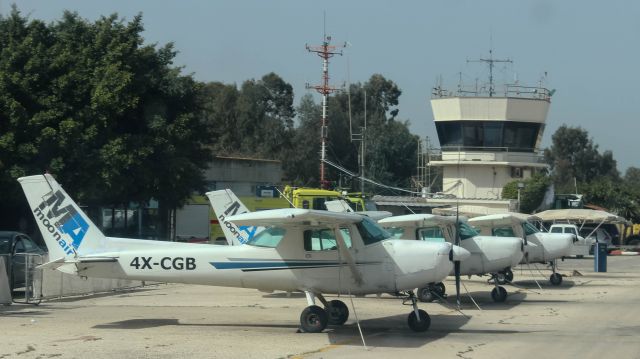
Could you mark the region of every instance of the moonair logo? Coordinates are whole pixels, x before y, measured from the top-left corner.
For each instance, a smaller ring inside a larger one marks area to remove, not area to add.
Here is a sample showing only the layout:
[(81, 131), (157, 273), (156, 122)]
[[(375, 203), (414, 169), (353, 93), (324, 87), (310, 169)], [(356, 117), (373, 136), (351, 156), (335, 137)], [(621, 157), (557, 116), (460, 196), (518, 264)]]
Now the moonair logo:
[[(229, 216), (232, 216), (238, 213), (240, 206), (239, 201), (235, 201), (229, 208), (227, 208), (223, 214), (219, 215), (218, 219), (222, 226), (225, 226), (236, 238), (241, 244), (244, 244), (254, 236), (257, 230), (257, 226), (243, 226), (237, 227), (225, 219)], [(246, 232), (247, 237), (240, 233), (241, 232)], [(240, 213), (246, 213), (245, 211)]]
[[(67, 197), (59, 190), (42, 202), (39, 206), (34, 209), (34, 213), (36, 217), (53, 236), (63, 250), (68, 255), (75, 253), (82, 242), (87, 232), (89, 225), (76, 210), (71, 204), (64, 207), (61, 206)], [(68, 235), (71, 239), (71, 243), (62, 238), (64, 234)], [(48, 210), (45, 217), (45, 209), (49, 209)]]

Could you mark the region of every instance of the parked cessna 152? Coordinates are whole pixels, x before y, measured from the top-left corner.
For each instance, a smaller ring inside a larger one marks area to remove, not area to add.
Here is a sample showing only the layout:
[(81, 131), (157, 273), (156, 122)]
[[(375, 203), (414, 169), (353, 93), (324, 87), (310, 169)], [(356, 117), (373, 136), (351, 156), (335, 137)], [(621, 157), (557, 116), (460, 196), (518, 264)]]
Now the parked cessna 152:
[[(251, 288), (263, 290), (301, 291), (305, 293), (308, 305), (300, 315), (301, 328), (308, 332), (320, 332), (329, 324), (343, 325), (350, 314), (347, 306), (340, 300), (327, 301), (322, 294), (363, 294), (385, 292), (406, 291), (413, 308), (408, 317), (409, 327), (415, 331), (426, 331), (430, 324), (430, 318), (425, 311), (418, 309), (416, 297), (411, 290), (426, 282), (440, 282), (447, 276), (456, 262), (462, 261), (471, 255), (467, 250), (444, 242), (440, 243), (391, 239), (389, 234), (370, 219), (359, 215), (300, 209), (277, 209), (231, 216), (227, 219), (237, 225), (253, 225), (266, 227), (244, 245), (236, 246), (222, 246), (106, 237), (60, 186), (50, 174), (18, 178), (53, 260), (41, 266), (87, 277), (112, 278)], [(315, 305), (316, 297), (325, 307)]]
[[(539, 231), (537, 228), (527, 221), (530, 216), (518, 213), (505, 213), (472, 218), (467, 222), (480, 230), (482, 234), (503, 237), (519, 237), (524, 239), (528, 244), (525, 248), (525, 254), (520, 264), (538, 263), (551, 263), (552, 273), (549, 280), (554, 285), (560, 285), (562, 282), (562, 276), (556, 272), (556, 259), (571, 255), (575, 236), (568, 234), (544, 233)], [(513, 279), (513, 272), (509, 271), (506, 278), (510, 283)]]
[[(377, 222), (398, 238), (407, 238), (429, 242), (441, 243), (445, 242), (456, 243), (456, 230), (460, 239), (460, 246), (471, 253), (470, 257), (461, 263), (460, 275), (481, 275), (490, 273), (494, 280), (495, 286), (491, 293), (492, 299), (496, 302), (504, 302), (507, 297), (507, 290), (499, 286), (497, 273), (518, 264), (523, 256), (523, 241), (519, 238), (502, 238), (486, 236), (480, 236), (478, 232), (464, 222), (458, 219), (458, 228), (456, 229), (456, 218), (452, 217), (427, 214), (410, 214), (408, 215), (396, 216), (383, 219)], [(423, 301), (430, 301), (439, 296), (443, 296), (445, 292), (444, 284), (440, 282), (426, 282), (421, 284), (418, 290), (418, 297)]]

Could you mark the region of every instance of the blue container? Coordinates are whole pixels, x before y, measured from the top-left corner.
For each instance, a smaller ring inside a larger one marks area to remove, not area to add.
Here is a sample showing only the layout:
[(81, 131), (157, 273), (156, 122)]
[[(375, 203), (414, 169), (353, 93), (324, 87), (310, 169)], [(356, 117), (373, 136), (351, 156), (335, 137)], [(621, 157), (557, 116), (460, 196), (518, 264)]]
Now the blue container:
[(607, 272), (607, 247), (606, 243), (602, 243), (596, 242), (594, 250), (594, 272)]

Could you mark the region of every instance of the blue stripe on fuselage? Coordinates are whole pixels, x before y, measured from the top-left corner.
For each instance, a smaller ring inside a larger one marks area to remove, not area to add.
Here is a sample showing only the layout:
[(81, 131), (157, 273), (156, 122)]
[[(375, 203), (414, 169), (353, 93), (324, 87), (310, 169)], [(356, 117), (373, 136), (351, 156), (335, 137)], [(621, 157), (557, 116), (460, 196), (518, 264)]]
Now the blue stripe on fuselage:
[(326, 267), (331, 267), (339, 265), (341, 263), (334, 261), (295, 261), (255, 262), (211, 262), (209, 263), (217, 269), (264, 269), (287, 268)]

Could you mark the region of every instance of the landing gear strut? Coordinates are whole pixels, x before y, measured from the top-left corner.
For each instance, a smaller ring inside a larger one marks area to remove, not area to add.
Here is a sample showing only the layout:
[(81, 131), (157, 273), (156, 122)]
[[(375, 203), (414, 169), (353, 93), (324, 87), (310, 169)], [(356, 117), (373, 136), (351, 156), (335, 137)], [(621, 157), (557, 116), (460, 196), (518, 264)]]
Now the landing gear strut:
[(431, 321), (429, 316), (426, 311), (417, 308), (417, 299), (413, 291), (409, 291), (408, 294), (409, 295), (408, 299), (411, 303), (413, 310), (408, 317), (408, 326), (414, 331), (419, 332), (423, 332), (427, 330), (430, 326)]
[(492, 300), (493, 298), (494, 302), (501, 303), (505, 301), (507, 297), (507, 291), (503, 287), (499, 285), (499, 274), (493, 272), (492, 276), (495, 287), (491, 292)]
[(561, 274), (557, 273), (556, 271), (557, 263), (556, 265), (556, 260), (554, 260), (550, 262), (550, 263), (552, 271), (553, 272), (549, 279), (551, 284), (557, 286), (561, 284), (563, 279)]

